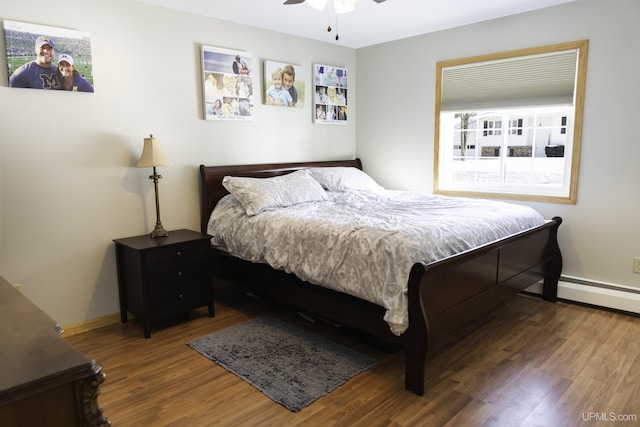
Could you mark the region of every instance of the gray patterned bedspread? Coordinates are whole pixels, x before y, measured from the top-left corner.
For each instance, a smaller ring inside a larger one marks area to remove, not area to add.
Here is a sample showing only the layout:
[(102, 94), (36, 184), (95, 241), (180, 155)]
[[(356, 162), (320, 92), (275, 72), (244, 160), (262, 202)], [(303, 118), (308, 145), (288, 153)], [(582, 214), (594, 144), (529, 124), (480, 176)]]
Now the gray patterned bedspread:
[(331, 193), (328, 201), (303, 203), (249, 217), (235, 197), (228, 195), (221, 200), (213, 211), (208, 224), (208, 233), (213, 236), (211, 245), (243, 259), (268, 264), (273, 268), (286, 271), (314, 284), (340, 291), (380, 305), (386, 309), (385, 320), (394, 334), (401, 335), (408, 328), (407, 288), (408, 276), (411, 266), (418, 261), (428, 262), (440, 259), (542, 224), (545, 219), (530, 207), (503, 202), (432, 195), (424, 193), (386, 190), (378, 193), (356, 191), (341, 193)]

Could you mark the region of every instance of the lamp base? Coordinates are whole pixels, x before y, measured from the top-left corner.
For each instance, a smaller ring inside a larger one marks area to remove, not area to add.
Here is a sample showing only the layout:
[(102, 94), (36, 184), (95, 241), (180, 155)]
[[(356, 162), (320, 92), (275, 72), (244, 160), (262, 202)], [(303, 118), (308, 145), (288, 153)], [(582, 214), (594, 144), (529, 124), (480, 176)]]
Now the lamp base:
[(167, 230), (163, 227), (161, 223), (157, 223), (154, 230), (150, 233), (150, 237), (153, 238), (162, 237), (166, 237), (169, 235)]

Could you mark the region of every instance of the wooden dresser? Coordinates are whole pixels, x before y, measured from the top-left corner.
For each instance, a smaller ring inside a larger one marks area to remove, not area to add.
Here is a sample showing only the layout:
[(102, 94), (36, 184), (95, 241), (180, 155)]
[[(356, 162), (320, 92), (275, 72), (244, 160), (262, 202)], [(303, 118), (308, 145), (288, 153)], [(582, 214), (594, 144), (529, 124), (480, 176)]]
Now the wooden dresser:
[(105, 375), (95, 361), (85, 358), (59, 335), (57, 324), (2, 277), (0, 279), (0, 427), (109, 426), (111, 422), (102, 416), (102, 410), (98, 405), (99, 386), (104, 380)]

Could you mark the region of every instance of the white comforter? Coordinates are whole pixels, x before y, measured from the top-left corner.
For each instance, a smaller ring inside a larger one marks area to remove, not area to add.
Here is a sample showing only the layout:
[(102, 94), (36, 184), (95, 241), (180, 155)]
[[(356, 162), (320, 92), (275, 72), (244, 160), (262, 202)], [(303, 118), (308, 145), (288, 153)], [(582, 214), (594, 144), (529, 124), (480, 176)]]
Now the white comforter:
[(349, 294), (382, 306), (386, 309), (385, 320), (394, 334), (401, 335), (408, 328), (407, 288), (408, 276), (411, 266), (418, 261), (431, 262), (544, 223), (543, 217), (531, 208), (503, 202), (438, 196), (423, 193), (386, 190), (378, 193), (358, 191), (331, 194), (329, 201), (304, 203), (249, 216), (234, 196), (228, 195), (220, 201), (212, 213), (207, 229), (214, 246), (246, 260), (268, 264), (273, 268), (287, 271), (309, 282)]

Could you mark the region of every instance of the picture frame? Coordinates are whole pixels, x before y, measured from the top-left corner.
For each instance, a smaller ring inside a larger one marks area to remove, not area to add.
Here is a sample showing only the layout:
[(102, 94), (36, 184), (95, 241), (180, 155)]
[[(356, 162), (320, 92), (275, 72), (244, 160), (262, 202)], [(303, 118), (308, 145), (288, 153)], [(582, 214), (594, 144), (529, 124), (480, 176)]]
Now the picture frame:
[(318, 124), (347, 124), (348, 112), (348, 82), (347, 69), (330, 65), (318, 64), (313, 64), (314, 86), (314, 105), (313, 112), (314, 122)]
[[(304, 108), (305, 90), (305, 75), (303, 67), (298, 65), (289, 63), (266, 60), (264, 61), (263, 86), (263, 102), (265, 105), (280, 106), (284, 106), (300, 108)], [(281, 75), (278, 78), (277, 74)]]
[(22, 22), (5, 20), (3, 24), (5, 39), (9, 86), (13, 88), (22, 88), (52, 90), (64, 90), (76, 92), (94, 92), (94, 84), (90, 35), (86, 32), (69, 29)]
[(203, 102), (204, 120), (254, 120), (254, 87), (252, 54), (244, 51), (201, 45), (201, 51)]

